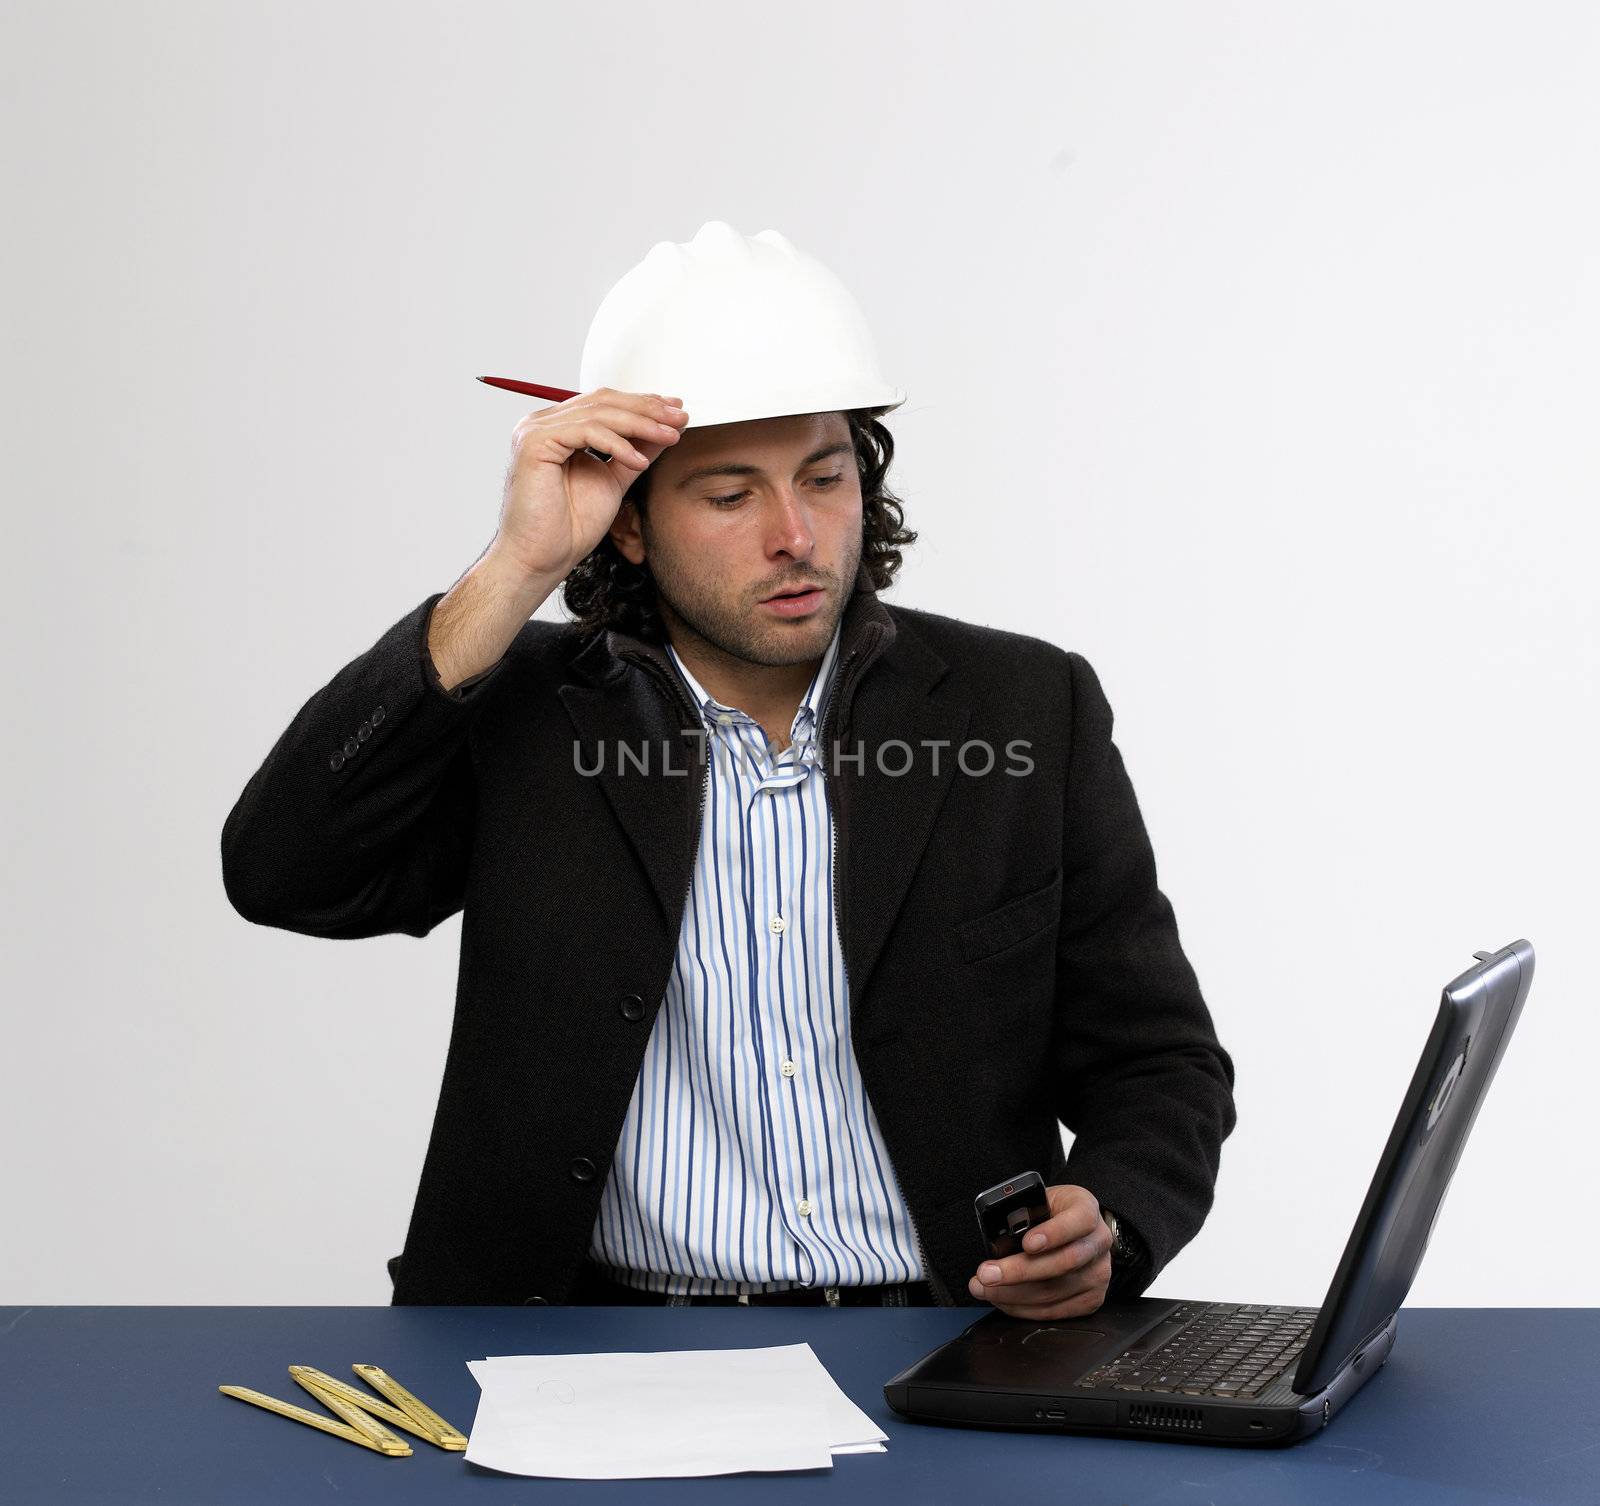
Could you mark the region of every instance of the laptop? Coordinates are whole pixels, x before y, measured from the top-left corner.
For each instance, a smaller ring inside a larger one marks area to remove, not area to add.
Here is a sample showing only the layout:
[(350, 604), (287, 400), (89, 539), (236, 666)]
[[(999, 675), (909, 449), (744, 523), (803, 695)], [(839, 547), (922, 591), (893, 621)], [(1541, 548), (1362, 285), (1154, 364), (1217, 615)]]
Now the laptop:
[(1475, 951), (1476, 964), (1444, 986), (1440, 1007), (1323, 1304), (1319, 1308), (1142, 1298), (1111, 1300), (1088, 1316), (1039, 1323), (992, 1311), (885, 1383), (887, 1404), (904, 1418), (933, 1424), (1170, 1439), (1237, 1445), (1284, 1445), (1320, 1430), (1387, 1359), (1395, 1340), (1398, 1310), (1410, 1290), (1455, 1166), (1525, 1001), (1534, 971), (1534, 948), (1523, 938), (1493, 952)]

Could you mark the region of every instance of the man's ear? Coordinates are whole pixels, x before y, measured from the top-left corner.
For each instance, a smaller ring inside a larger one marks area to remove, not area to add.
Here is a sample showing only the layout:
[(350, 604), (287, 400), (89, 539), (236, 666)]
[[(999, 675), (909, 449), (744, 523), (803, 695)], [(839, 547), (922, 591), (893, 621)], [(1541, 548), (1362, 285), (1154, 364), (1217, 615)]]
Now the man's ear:
[(646, 553), (637, 505), (631, 501), (624, 501), (608, 533), (614, 545), (624, 558), (636, 566), (643, 565)]

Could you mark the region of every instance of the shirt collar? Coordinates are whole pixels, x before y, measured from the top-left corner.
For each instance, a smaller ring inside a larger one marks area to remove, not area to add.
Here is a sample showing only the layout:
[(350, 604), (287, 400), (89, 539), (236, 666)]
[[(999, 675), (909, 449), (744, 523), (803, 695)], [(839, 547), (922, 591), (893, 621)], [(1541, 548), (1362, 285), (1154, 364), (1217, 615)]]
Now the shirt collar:
[[(844, 620), (842, 616), (795, 714), (791, 727), (791, 741), (798, 740), (801, 734), (813, 732), (820, 724), (826, 693), (838, 655)], [(704, 689), (669, 642), (665, 647), (672, 663), (682, 677), (707, 726), (713, 725), (719, 716), (732, 715), (748, 719), (748, 715), (739, 708), (720, 703)]]

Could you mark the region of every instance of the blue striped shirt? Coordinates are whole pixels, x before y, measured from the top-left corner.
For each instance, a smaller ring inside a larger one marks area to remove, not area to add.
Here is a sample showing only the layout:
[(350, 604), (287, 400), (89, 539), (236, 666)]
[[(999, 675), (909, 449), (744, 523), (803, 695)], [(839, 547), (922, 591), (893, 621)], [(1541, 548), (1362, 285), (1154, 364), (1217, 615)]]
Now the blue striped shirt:
[(838, 627), (792, 722), (790, 745), (775, 757), (759, 722), (709, 696), (669, 644), (669, 653), (707, 727), (710, 758), (698, 850), (674, 964), (613, 1158), (588, 1254), (620, 1282), (661, 1292), (722, 1294), (819, 1285), (867, 1285), (925, 1279), (925, 1270), (907, 1209), (851, 1046), (846, 978), (834, 914), (833, 832), (816, 741), (840, 641)]

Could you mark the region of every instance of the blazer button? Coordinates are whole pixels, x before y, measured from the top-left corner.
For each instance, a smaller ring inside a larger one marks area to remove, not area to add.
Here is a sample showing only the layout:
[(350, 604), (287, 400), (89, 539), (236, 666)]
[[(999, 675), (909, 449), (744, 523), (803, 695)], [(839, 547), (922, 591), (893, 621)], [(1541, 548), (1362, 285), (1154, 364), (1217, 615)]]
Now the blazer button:
[(548, 1305), (548, 1299), (539, 1295), (533, 1295), (524, 1299), (523, 1305)]
[(335, 751), (330, 758), (330, 768), (335, 771), (340, 769), (345, 760), (346, 756), (342, 751)]
[(359, 744), (353, 736), (345, 742), (343, 750), (347, 756), (352, 756), (356, 754), (359, 748)]
[(620, 1011), (625, 1018), (631, 1021), (639, 1021), (644, 1017), (645, 1008), (643, 999), (636, 994), (628, 994), (622, 998), (619, 1005)]
[(573, 1179), (582, 1182), (592, 1181), (596, 1175), (596, 1167), (592, 1161), (584, 1157), (579, 1157), (572, 1162), (569, 1169)]
[(375, 709), (371, 715), (370, 720), (372, 726), (376, 727), (381, 723), (385, 715), (385, 708), (380, 704)]

